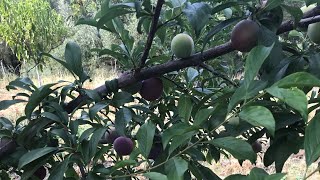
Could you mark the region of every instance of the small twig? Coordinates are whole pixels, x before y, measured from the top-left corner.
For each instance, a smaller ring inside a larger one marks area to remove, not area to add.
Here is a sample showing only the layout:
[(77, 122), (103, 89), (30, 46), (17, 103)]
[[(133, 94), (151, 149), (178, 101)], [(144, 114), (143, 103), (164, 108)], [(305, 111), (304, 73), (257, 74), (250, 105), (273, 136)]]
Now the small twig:
[(157, 30), (159, 29), (170, 22), (174, 20), (183, 14), (183, 12), (181, 12), (181, 13), (170, 19), (161, 24), (158, 25)]
[(153, 17), (153, 18), (150, 31), (148, 35), (148, 36), (145, 48), (141, 58), (140, 65), (140, 66), (136, 71), (136, 73), (139, 73), (140, 71), (144, 66), (150, 51), (155, 34), (157, 30), (157, 27), (160, 15), (161, 10), (163, 5), (165, 1), (163, 0), (158, 0)]
[(304, 180), (306, 180), (316, 173), (320, 171), (320, 166), (317, 167), (317, 168), (304, 178)]
[(213, 74), (214, 75), (223, 79), (231, 84), (236, 87), (238, 87), (238, 85), (224, 75), (216, 71), (210, 66), (205, 64), (206, 63), (201, 63), (200, 66), (201, 67), (207, 70)]

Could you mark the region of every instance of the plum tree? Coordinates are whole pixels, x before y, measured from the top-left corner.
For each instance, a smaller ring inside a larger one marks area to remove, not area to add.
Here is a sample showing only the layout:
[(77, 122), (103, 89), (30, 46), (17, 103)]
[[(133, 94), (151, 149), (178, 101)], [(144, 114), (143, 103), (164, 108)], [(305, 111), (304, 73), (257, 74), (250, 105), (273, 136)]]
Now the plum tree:
[(320, 32), (319, 34), (320, 28), (320, 23), (312, 23), (314, 24), (310, 24), (308, 27), (307, 34), (311, 41), (317, 44), (319, 44), (320, 42)]
[(142, 86), (140, 90), (140, 94), (142, 97), (143, 98), (149, 101), (153, 101), (159, 98), (160, 98), (161, 95), (163, 91), (163, 84), (161, 79), (159, 78), (150, 78), (146, 80), (145, 79), (142, 83)]
[(251, 20), (242, 20), (234, 26), (234, 27), (231, 34), (231, 41), (233, 48), (242, 52), (249, 52), (253, 47), (257, 45), (259, 32), (260, 30), (259, 25), (255, 22)]
[(46, 177), (47, 173), (46, 168), (43, 166), (42, 166), (36, 170), (33, 175), (39, 179), (42, 180)]
[(121, 137), (116, 138), (113, 144), (113, 146), (118, 155), (122, 156), (125, 155), (129, 155), (133, 150), (134, 146), (133, 141), (129, 138), (123, 136), (119, 136)]
[(255, 153), (261, 152), (262, 150), (262, 143), (261, 145), (260, 141), (256, 140), (258, 141), (253, 142), (251, 145), (252, 148)]
[[(297, 7), (291, 7), (290, 3), (279, 1), (268, 1), (265, 7), (261, 7), (258, 0), (239, 2), (192, 1), (188, 0), (179, 2), (160, 0), (144, 0), (143, 3), (122, 3), (128, 1), (106, 1), (95, 18), (81, 19), (77, 24), (87, 24), (112, 33), (117, 40), (106, 47), (94, 50), (100, 55), (113, 57), (124, 75), (104, 82), (94, 89), (86, 89), (87, 76), (82, 65), (80, 47), (73, 43), (66, 46), (64, 59), (60, 60), (47, 53), (41, 54), (53, 58), (74, 75), (74, 82), (57, 82), (38, 87), (28, 78), (18, 78), (8, 84), (7, 89), (16, 89), (12, 99), (0, 101), (0, 111), (14, 104), (23, 103), (25, 107), (23, 115), (13, 124), (11, 120), (0, 117), (0, 136), (13, 136), (19, 146), (13, 154), (0, 160), (0, 170), (11, 171), (23, 177), (32, 175), (38, 167), (48, 163), (51, 167), (46, 169), (50, 179), (133, 179), (144, 176), (151, 179), (220, 179), (220, 175), (203, 165), (203, 161), (210, 163), (226, 153), (241, 161), (248, 160), (253, 164), (257, 163), (258, 153), (265, 152), (263, 164), (267, 166), (275, 163), (275, 177), (284, 178), (283, 167), (289, 156), (305, 148), (306, 168), (315, 163), (320, 155), (318, 143), (313, 137), (319, 136), (318, 126), (319, 112), (310, 120), (308, 105), (320, 106), (317, 98), (307, 96), (307, 89), (320, 86), (320, 67), (316, 65), (320, 49), (313, 45), (302, 36), (292, 38), (286, 32), (304, 27), (315, 22), (320, 22), (320, 12), (313, 11), (302, 16), (295, 15)], [(195, 45), (201, 52), (184, 59), (173, 60), (170, 48), (171, 38), (182, 30), (197, 37)], [(99, 140), (111, 136), (110, 124), (114, 124), (120, 136), (113, 141), (113, 145), (99, 144)], [(140, 90), (141, 97), (125, 92), (123, 88), (143, 80)], [(253, 168), (247, 179), (253, 179), (251, 175), (263, 179), (269, 178), (267, 173), (263, 173), (263, 169)], [(246, 15), (255, 20), (243, 20), (233, 28), (233, 38), (230, 43), (231, 25)], [(128, 28), (126, 18), (134, 15), (137, 21), (136, 28)], [(233, 10), (234, 18), (225, 19), (222, 10), (229, 7)], [(49, 139), (58, 138), (58, 147), (48, 145)], [(248, 51), (259, 42), (259, 47), (248, 53), (240, 53), (234, 50)], [(269, 142), (268, 147), (261, 144), (258, 140), (263, 138)], [(241, 174), (232, 175), (225, 179), (233, 179), (242, 178)], [(310, 177), (319, 170), (318, 169), (305, 175)], [(137, 29), (139, 37), (132, 37), (136, 32), (130, 31)], [(274, 158), (284, 151), (284, 157)]]
[(114, 143), (115, 139), (116, 139), (121, 136), (117, 133), (117, 132), (114, 127), (112, 127), (106, 131), (104, 135), (100, 141), (100, 143), (105, 144), (110, 144)]
[(171, 44), (171, 49), (174, 55), (178, 58), (184, 58), (188, 57), (193, 54), (194, 48), (194, 43), (192, 37), (191, 37), (187, 34), (181, 33), (179, 34), (178, 34), (172, 39)]

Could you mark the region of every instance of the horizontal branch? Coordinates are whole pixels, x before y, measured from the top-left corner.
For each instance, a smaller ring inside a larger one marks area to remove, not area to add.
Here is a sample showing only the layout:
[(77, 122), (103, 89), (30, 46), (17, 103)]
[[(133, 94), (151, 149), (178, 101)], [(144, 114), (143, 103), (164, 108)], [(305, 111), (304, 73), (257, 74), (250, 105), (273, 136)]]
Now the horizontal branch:
[[(173, 71), (177, 71), (188, 67), (201, 65), (201, 63), (215, 58), (231, 52), (235, 50), (231, 45), (230, 41), (226, 43), (207, 50), (202, 53), (198, 53), (191, 56), (187, 58), (170, 61), (166, 63), (149, 67), (143, 68), (139, 73), (135, 74), (132, 72), (127, 72), (117, 79), (118, 83), (118, 88), (122, 88), (140, 81), (153, 77), (159, 76)], [(80, 105), (84, 101), (89, 98), (86, 96), (80, 96), (69, 102), (65, 107), (65, 109), (69, 114)], [(320, 22), (320, 15), (314, 16), (315, 14), (310, 13), (307, 18), (301, 20), (297, 25), (297, 27), (306, 27), (310, 24), (317, 22)], [(289, 31), (295, 29), (294, 21), (285, 21), (280, 27), (277, 32), (277, 34), (281, 34)], [(101, 85), (95, 89), (101, 96), (108, 93), (105, 85)], [(318, 14), (320, 14), (320, 10), (317, 10)]]

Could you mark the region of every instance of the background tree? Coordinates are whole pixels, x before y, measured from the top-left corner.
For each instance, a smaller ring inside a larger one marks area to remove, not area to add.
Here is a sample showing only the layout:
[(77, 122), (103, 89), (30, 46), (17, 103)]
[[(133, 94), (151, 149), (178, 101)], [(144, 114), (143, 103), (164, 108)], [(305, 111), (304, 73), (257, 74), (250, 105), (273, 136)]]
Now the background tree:
[(51, 9), (49, 3), (44, 0), (0, 0), (0, 41), (11, 49), (16, 56), (18, 60), (34, 61), (39, 64), (39, 52), (49, 52), (62, 43), (67, 33), (61, 16)]
[[(214, 172), (202, 165), (202, 161), (220, 161), (221, 154), (235, 157), (241, 165), (245, 160), (255, 163), (260, 150), (259, 139), (263, 137), (269, 140), (270, 144), (263, 156), (263, 165), (268, 166), (274, 163), (276, 170), (270, 175), (262, 169), (255, 168), (247, 175), (237, 174), (222, 178), (231, 179), (255, 179), (259, 178), (282, 179), (285, 175), (282, 171), (283, 166), (290, 155), (304, 148), (307, 168), (304, 180), (320, 170), (318, 168), (309, 174), (308, 167), (318, 159), (320, 155), (317, 127), (320, 121), (317, 111), (312, 118), (308, 118), (309, 113), (320, 107), (316, 91), (309, 97), (305, 96), (314, 87), (320, 87), (319, 67), (319, 50), (316, 39), (310, 39), (306, 34), (309, 24), (320, 22), (320, 11), (318, 6), (303, 14), (299, 7), (292, 6), (286, 1), (273, 0), (263, 1), (177, 1), (173, 0), (112, 2), (104, 0), (99, 11), (93, 19), (80, 19), (76, 24), (86, 24), (112, 33), (119, 39), (108, 48), (96, 49), (100, 56), (111, 56), (118, 60), (124, 72), (119, 78), (109, 81), (93, 90), (85, 89), (83, 85), (89, 80), (82, 64), (80, 47), (75, 43), (71, 42), (66, 45), (64, 61), (47, 53), (41, 54), (52, 58), (64, 66), (76, 78), (73, 83), (61, 81), (38, 87), (28, 78), (18, 78), (8, 84), (7, 89), (22, 89), (25, 93), (19, 93), (10, 100), (0, 101), (0, 110), (17, 103), (25, 103), (25, 114), (14, 125), (7, 118), (1, 117), (1, 147), (0, 151), (2, 175), (5, 178), (9, 169), (25, 179), (32, 177), (42, 177), (43, 168), (48, 169), (50, 179), (76, 178), (93, 179), (138, 179), (142, 175), (151, 179), (221, 179)], [(126, 15), (134, 15), (138, 18), (137, 32), (142, 34), (141, 38), (134, 38), (126, 28), (124, 23)], [(189, 57), (180, 54), (184, 40), (189, 43), (186, 49)], [(189, 35), (171, 42), (177, 34), (185, 33)], [(84, 124), (88, 127), (84, 132), (78, 131)], [(307, 6), (317, 1), (305, 0)]]

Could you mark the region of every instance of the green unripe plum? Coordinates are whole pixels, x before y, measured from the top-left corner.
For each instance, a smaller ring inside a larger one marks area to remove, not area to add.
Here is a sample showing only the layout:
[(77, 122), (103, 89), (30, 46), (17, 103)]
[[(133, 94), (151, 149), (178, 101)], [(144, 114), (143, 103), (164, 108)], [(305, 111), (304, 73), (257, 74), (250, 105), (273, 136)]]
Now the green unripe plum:
[(123, 156), (123, 155), (127, 155), (131, 154), (132, 150), (133, 152), (134, 146), (133, 141), (129, 138), (122, 136), (121, 136), (116, 139), (115, 140), (113, 144), (113, 146), (118, 155)]
[(307, 32), (307, 34), (311, 41), (318, 44), (320, 43), (320, 32), (319, 34), (320, 28), (320, 24), (319, 22), (317, 23), (309, 24)]
[(229, 119), (228, 124), (235, 126), (238, 126), (239, 124), (239, 117), (232, 117), (234, 118), (230, 118), (230, 121)]
[(171, 44), (171, 49), (174, 55), (178, 58), (185, 58), (191, 56), (193, 52), (194, 48), (194, 44), (193, 40), (189, 35), (182, 33), (180, 34), (178, 34), (172, 39)]
[(301, 7), (301, 11), (304, 13), (305, 13), (311, 10), (316, 7), (316, 4), (312, 4), (308, 6), (305, 6)]
[(231, 8), (227, 8), (223, 10), (223, 12), (226, 18), (228, 19), (232, 17), (232, 13), (233, 13)]
[(260, 29), (258, 24), (255, 22), (251, 20), (242, 20), (234, 26), (234, 27), (231, 34), (231, 43), (233, 47), (234, 48), (242, 52), (248, 52), (254, 47), (257, 45), (259, 33)]

